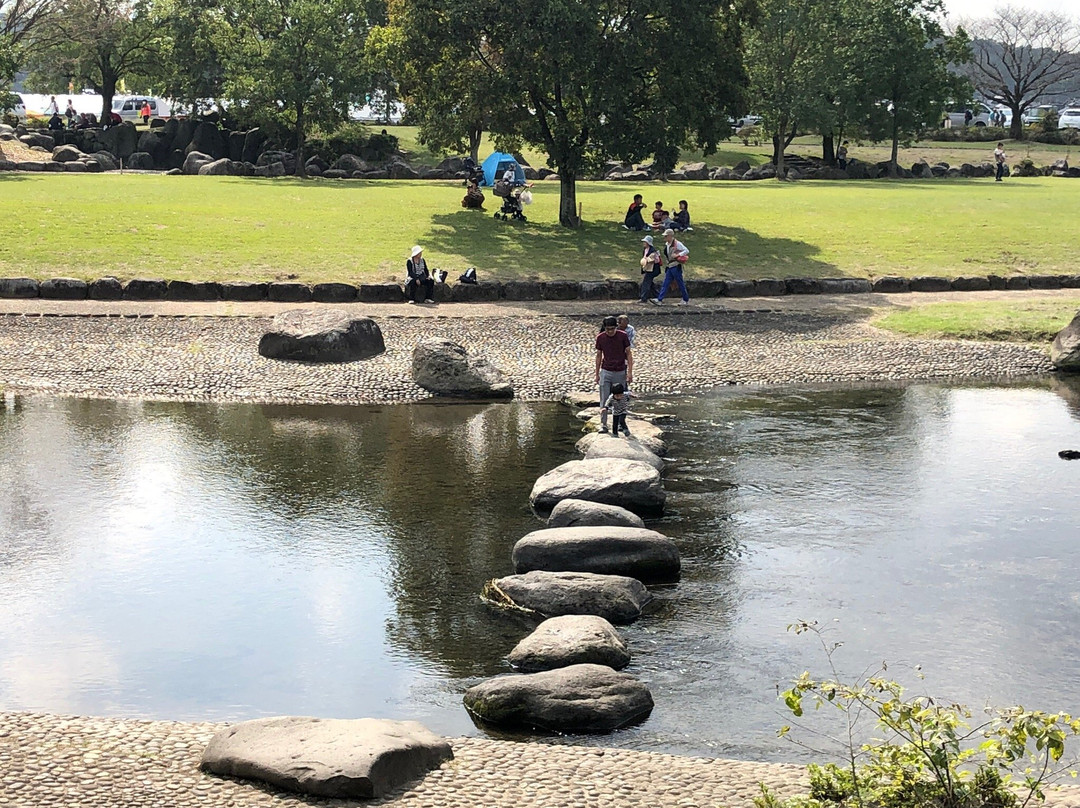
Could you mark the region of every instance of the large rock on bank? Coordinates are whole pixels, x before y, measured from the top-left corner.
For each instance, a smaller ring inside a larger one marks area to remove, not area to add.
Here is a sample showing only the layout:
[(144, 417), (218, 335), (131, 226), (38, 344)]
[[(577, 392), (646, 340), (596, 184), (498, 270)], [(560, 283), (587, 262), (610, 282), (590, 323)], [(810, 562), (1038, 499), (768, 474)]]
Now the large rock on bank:
[(600, 527), (586, 526), (542, 529), (529, 533), (516, 543), (512, 552), (512, 561), (518, 574), (536, 571), (560, 572), (565, 571), (629, 576), (645, 582), (663, 582), (677, 579), (680, 571), (680, 559), (677, 547), (671, 539), (655, 531), (638, 527), (608, 526)]
[(413, 377), (417, 385), (437, 395), (461, 398), (513, 398), (514, 391), (502, 372), (483, 357), (470, 357), (463, 346), (444, 338), (429, 338), (422, 341), (413, 351), (412, 364)]
[(282, 789), (324, 798), (361, 799), (379, 798), (389, 791), (434, 769), (454, 756), (449, 743), (416, 722), (365, 718), (349, 720), (296, 717), (279, 717), (248, 721), (229, 727), (214, 736), (202, 757), (201, 769), (215, 774), (263, 781)]
[(617, 458), (600, 458), (566, 462), (541, 476), (535, 483), (530, 496), (530, 504), (538, 513), (548, 513), (562, 499), (580, 499), (618, 506), (645, 517), (662, 515), (666, 498), (659, 472), (647, 463)]
[(465, 707), (475, 716), (485, 722), (505, 727), (536, 728), (562, 732), (604, 733), (644, 719), (652, 710), (653, 700), (648, 688), (633, 676), (615, 671), (604, 665), (580, 664), (540, 673), (500, 676), (469, 688), (464, 695)]
[(1080, 313), (1078, 313), (1069, 324), (1056, 335), (1051, 346), (1051, 361), (1056, 369), (1072, 372), (1080, 372)]
[(519, 642), (507, 657), (512, 667), (524, 672), (535, 672), (565, 667), (576, 664), (601, 664), (619, 671), (629, 663), (630, 655), (625, 642), (611, 623), (602, 617), (582, 615), (568, 615), (546, 619), (528, 636)]
[(535, 571), (522, 575), (514, 575), (492, 580), (486, 584), (482, 596), (486, 600), (498, 606), (529, 611), (547, 617), (566, 615), (597, 615), (617, 625), (626, 625), (638, 619), (644, 608), (653, 598), (642, 582), (629, 577), (588, 573)]
[(640, 517), (624, 508), (584, 500), (564, 499), (555, 505), (547, 521), (547, 528), (565, 527), (610, 526), (645, 527), (644, 522)]
[(260, 338), (259, 353), (268, 358), (312, 362), (346, 362), (368, 358), (385, 352), (384, 340), (378, 325), (369, 318), (350, 318), (345, 313), (330, 309), (297, 309), (283, 312), (275, 317), (271, 329)]

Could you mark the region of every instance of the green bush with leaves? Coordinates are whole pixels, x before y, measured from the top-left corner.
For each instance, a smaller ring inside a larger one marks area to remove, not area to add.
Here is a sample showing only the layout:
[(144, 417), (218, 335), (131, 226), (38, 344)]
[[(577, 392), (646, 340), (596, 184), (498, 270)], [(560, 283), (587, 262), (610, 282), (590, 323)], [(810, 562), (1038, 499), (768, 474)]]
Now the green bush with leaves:
[(999, 127), (981, 126), (968, 126), (936, 129), (923, 134), (923, 141), (946, 142), (989, 142), (1002, 141), (1008, 139), (1009, 133), (1007, 129)]
[[(807, 707), (839, 709), (846, 723), (845, 765), (810, 766), (810, 794), (785, 804), (785, 808), (982, 808), (1022, 808), (1033, 800), (1042, 801), (1046, 784), (1064, 773), (1075, 774), (1064, 761), (1067, 739), (1080, 734), (1080, 721), (1065, 713), (1049, 713), (1017, 707), (985, 711), (977, 720), (967, 707), (926, 696), (909, 697), (902, 685), (885, 677), (886, 665), (849, 683), (841, 681), (832, 658), (841, 643), (830, 643), (817, 623), (799, 622), (789, 628), (797, 634), (811, 633), (821, 641), (832, 675), (821, 680), (805, 672), (781, 696), (794, 717), (801, 717)], [(863, 730), (858, 725), (862, 719), (871, 719), (883, 737), (864, 743), (856, 742)], [(755, 802), (759, 808), (777, 808), (775, 799), (765, 790)], [(791, 727), (783, 727), (780, 736), (789, 734)]]

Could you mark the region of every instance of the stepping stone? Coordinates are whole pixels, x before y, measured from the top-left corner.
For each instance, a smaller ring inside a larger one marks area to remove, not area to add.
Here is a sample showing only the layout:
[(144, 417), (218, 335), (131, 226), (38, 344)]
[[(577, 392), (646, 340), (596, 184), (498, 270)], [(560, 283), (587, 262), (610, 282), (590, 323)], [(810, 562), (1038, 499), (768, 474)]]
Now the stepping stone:
[(552, 510), (547, 522), (548, 528), (584, 526), (612, 526), (645, 527), (642, 518), (622, 507), (574, 499), (564, 499), (557, 503)]
[(590, 573), (533, 571), (522, 575), (508, 576), (490, 581), (485, 586), (481, 597), (494, 605), (536, 613), (544, 617), (567, 615), (594, 615), (602, 617), (615, 625), (625, 625), (633, 622), (641, 616), (642, 610), (653, 598), (641, 581), (626, 576), (602, 575)]
[(619, 458), (649, 463), (662, 474), (666, 464), (662, 459), (633, 436), (627, 438), (604, 434), (599, 434), (589, 445), (585, 454), (585, 459), (608, 458)]
[(549, 513), (560, 500), (567, 499), (579, 499), (619, 506), (645, 517), (662, 515), (666, 496), (658, 471), (647, 463), (617, 458), (601, 458), (567, 462), (544, 474), (535, 483), (530, 496), (530, 504), (539, 513)]
[[(667, 445), (663, 438), (666, 433), (658, 426), (642, 419), (628, 418), (627, 425), (632, 434), (631, 442), (643, 447), (657, 456), (664, 457), (667, 453)], [(585, 425), (585, 429), (590, 431), (577, 442), (576, 447), (580, 454), (585, 455), (594, 443), (611, 437), (598, 432), (600, 425), (599, 418), (593, 417)]]
[(504, 727), (518, 727), (562, 732), (605, 733), (642, 720), (649, 715), (653, 707), (653, 700), (649, 689), (632, 675), (615, 671), (604, 665), (579, 664), (546, 672), (500, 676), (469, 688), (464, 695), (464, 704), (471, 714), (482, 721)]
[(438, 767), (454, 756), (449, 742), (431, 732), (417, 722), (366, 718), (349, 720), (300, 717), (277, 717), (242, 722), (216, 733), (204, 752), (200, 766), (204, 771), (220, 775), (261, 781), (288, 791), (321, 797), (348, 799), (378, 798)]
[(519, 642), (509, 655), (508, 660), (515, 669), (525, 672), (536, 672), (585, 663), (605, 665), (618, 671), (630, 662), (630, 655), (625, 642), (610, 622), (601, 617), (588, 615), (567, 615), (547, 619), (538, 626), (534, 632)]
[(664, 582), (677, 580), (680, 569), (680, 559), (677, 547), (671, 539), (655, 531), (644, 528), (617, 526), (585, 526), (541, 529), (527, 534), (516, 543), (511, 554), (516, 573), (521, 574), (533, 571), (564, 572), (586, 572), (633, 577), (645, 582)]

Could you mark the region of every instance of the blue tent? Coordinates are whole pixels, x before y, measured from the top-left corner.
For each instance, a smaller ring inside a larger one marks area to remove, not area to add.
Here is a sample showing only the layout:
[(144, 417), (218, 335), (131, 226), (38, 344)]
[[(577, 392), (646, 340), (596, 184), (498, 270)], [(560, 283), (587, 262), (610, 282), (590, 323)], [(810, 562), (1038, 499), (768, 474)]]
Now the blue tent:
[(483, 185), (493, 187), (496, 180), (501, 179), (502, 175), (511, 164), (516, 165), (515, 178), (515, 183), (524, 185), (526, 181), (524, 170), (516, 161), (513, 155), (495, 152), (485, 159), (482, 165), (484, 180)]

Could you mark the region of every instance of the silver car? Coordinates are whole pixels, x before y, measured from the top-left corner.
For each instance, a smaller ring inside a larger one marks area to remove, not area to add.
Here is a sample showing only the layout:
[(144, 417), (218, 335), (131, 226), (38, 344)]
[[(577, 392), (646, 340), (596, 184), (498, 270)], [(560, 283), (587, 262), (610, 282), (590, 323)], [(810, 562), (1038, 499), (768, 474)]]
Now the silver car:
[(986, 105), (979, 102), (970, 106), (952, 108), (946, 112), (942, 122), (942, 128), (961, 127), (969, 125), (983, 127), (990, 125), (990, 117), (992, 110)]

